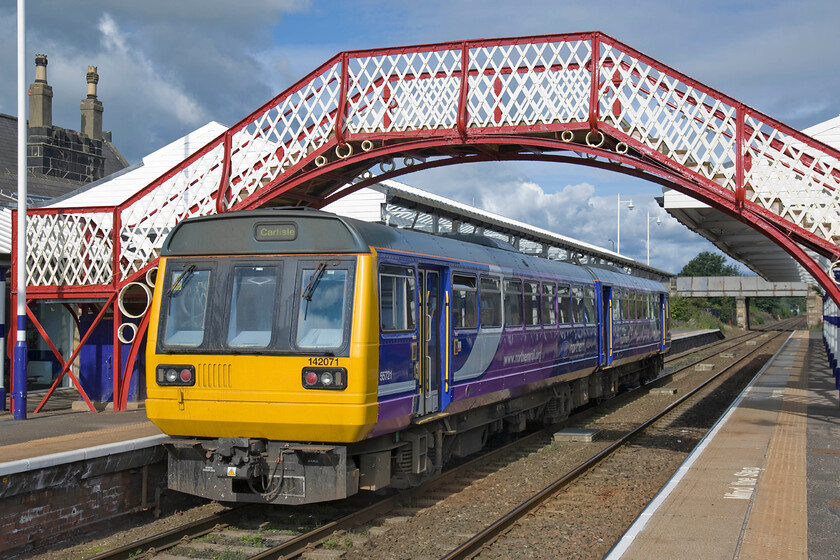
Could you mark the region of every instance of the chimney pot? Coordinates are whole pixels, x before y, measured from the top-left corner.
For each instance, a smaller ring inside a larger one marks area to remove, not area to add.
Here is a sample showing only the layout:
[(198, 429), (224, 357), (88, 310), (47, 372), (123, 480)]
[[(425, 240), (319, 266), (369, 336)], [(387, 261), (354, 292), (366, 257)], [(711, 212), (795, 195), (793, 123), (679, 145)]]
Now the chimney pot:
[(97, 85), (99, 78), (96, 66), (88, 66), (88, 71), (86, 75), (87, 85), (88, 86), (86, 99), (83, 99), (80, 106), (81, 112), (81, 131), (90, 138), (96, 140), (102, 140), (102, 115), (103, 109), (102, 104), (97, 98)]
[(35, 82), (29, 87), (29, 127), (52, 127), (52, 99), (53, 95), (51, 86), (47, 84), (47, 57), (44, 53), (35, 55), (36, 71)]

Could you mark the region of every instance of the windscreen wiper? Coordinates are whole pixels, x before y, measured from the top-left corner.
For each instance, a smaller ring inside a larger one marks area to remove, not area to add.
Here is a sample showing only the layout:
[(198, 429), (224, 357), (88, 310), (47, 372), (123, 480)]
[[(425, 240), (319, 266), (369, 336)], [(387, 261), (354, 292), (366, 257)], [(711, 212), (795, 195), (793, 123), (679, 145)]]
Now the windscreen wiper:
[(327, 266), (325, 261), (321, 261), (312, 275), (309, 282), (303, 292), (302, 297), (309, 301), (310, 301)]
[(195, 264), (188, 266), (179, 276), (172, 284), (165, 294), (170, 297), (174, 292), (179, 292), (184, 286), (192, 274), (195, 269)]
[(321, 261), (312, 275), (307, 285), (303, 291), (302, 296), (307, 302), (304, 311), (304, 319), (306, 319), (308, 312), (308, 306), (320, 280), (326, 268), (326, 261)]

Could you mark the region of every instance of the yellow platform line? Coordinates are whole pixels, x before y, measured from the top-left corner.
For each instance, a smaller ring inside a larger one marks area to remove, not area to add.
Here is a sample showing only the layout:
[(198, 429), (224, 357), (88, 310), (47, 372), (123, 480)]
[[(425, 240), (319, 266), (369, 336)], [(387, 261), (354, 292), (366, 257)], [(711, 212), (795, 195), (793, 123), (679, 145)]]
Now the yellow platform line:
[(775, 430), (768, 449), (764, 469), (744, 531), (738, 560), (804, 560), (808, 559), (807, 546), (807, 488), (806, 484), (807, 386), (808, 331), (796, 331), (794, 338), (803, 339), (796, 354)]

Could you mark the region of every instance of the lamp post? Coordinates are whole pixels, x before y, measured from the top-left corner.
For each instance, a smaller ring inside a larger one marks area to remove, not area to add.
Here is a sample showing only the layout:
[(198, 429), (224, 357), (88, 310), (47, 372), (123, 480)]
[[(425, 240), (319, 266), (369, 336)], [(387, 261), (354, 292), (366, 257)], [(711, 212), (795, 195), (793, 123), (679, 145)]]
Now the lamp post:
[(13, 416), (15, 420), (26, 419), (27, 379), (26, 363), (28, 351), (26, 343), (26, 209), (27, 187), (27, 165), (26, 136), (27, 130), (25, 72), (25, 0), (17, 0), (18, 72), (18, 150), (17, 155), (18, 177), (17, 254), (17, 335), (14, 351), (14, 379), (12, 385), (12, 394), (14, 398)]
[[(647, 221), (647, 265), (650, 266), (650, 223), (652, 219), (648, 210)], [(661, 220), (659, 216), (655, 216), (655, 222), (658, 227), (661, 223)]]
[(628, 209), (631, 210), (634, 208), (633, 204), (632, 199), (622, 201), (621, 198), (620, 193), (617, 197), (617, 229), (616, 248), (616, 252), (620, 255), (620, 215), (622, 202), (626, 203), (628, 205)]

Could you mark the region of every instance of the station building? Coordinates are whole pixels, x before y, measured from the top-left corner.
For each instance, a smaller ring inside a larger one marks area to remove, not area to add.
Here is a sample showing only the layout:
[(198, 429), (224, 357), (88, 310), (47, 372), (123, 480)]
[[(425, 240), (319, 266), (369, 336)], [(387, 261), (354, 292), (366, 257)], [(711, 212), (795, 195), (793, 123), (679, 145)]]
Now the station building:
[[(79, 131), (54, 125), (52, 112), (53, 88), (48, 84), (47, 73), (48, 57), (40, 53), (35, 58), (36, 71), (35, 80), (29, 87), (29, 107), (27, 153), (27, 207), (38, 207), (127, 168), (129, 164), (113, 143), (111, 132), (103, 130), (103, 103), (97, 98), (98, 72), (96, 67), (89, 66), (86, 73), (81, 76), (87, 82), (87, 94), (80, 104), (80, 126)], [(0, 113), (0, 278), (4, 278), (9, 272), (12, 250), (12, 210), (18, 205), (17, 136), (18, 118)], [(57, 363), (50, 350), (34, 329), (27, 329), (28, 345), (30, 352), (30, 388), (35, 389), (49, 386)], [(71, 349), (76, 325), (61, 305), (35, 303), (36, 311), (49, 331), (56, 333), (56, 339), (62, 350)], [(8, 368), (3, 368), (6, 378), (4, 386), (9, 387)], [(10, 316), (7, 308), (4, 319)], [(9, 301), (7, 287), (5, 301)]]

